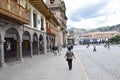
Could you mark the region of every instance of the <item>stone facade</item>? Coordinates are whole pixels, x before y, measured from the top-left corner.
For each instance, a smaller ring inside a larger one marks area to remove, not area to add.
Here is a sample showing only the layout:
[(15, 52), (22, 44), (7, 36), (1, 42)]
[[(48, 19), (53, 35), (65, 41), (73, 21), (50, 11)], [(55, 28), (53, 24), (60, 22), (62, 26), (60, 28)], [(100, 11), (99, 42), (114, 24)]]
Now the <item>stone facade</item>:
[(58, 33), (59, 33), (57, 37), (57, 45), (62, 46), (67, 44), (67, 33), (66, 35), (67, 31), (67, 28), (66, 23), (67, 19), (66, 14), (66, 9), (65, 4), (63, 0), (46, 0), (46, 4), (50, 10), (54, 15), (60, 24), (60, 27), (57, 29), (59, 29)]
[(67, 39), (68, 43), (66, 44), (75, 44), (75, 43), (74, 40), (75, 42), (75, 37), (74, 32), (75, 31), (71, 30), (68, 32)]

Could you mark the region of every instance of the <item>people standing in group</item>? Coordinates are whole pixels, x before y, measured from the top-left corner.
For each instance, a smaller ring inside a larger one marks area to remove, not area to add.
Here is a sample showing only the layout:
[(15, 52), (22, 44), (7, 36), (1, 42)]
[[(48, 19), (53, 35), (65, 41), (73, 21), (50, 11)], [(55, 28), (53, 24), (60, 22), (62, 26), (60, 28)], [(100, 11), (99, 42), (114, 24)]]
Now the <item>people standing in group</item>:
[(105, 48), (107, 48), (107, 50), (110, 50), (110, 43), (108, 41), (105, 45)]
[(73, 51), (72, 52), (70, 47), (69, 46), (68, 50), (65, 55), (66, 60), (68, 63), (69, 70), (73, 69), (72, 68), (72, 64), (73, 56), (75, 60), (75, 57)]

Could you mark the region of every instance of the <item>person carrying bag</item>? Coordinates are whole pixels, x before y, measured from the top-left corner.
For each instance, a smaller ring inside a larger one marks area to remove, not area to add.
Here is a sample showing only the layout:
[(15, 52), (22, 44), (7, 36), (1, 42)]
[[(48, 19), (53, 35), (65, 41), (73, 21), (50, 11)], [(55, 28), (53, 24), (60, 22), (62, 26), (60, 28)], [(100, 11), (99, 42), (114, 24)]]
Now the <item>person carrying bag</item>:
[(68, 50), (65, 55), (66, 60), (68, 63), (69, 70), (73, 69), (72, 68), (72, 64), (73, 56), (75, 60), (75, 57), (73, 51), (71, 51), (71, 48), (68, 48)]

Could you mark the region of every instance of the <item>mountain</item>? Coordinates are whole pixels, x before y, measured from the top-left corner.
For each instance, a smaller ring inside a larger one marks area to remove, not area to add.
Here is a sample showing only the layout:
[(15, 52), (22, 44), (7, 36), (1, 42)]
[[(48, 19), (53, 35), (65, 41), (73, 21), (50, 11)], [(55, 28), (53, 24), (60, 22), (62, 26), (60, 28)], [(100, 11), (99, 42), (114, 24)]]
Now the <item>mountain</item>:
[(74, 28), (73, 27), (67, 30), (69, 35), (70, 31), (73, 31), (74, 33), (74, 35), (80, 35), (87, 32), (88, 31), (84, 29)]
[(110, 26), (97, 28), (95, 29), (89, 30), (89, 32), (98, 32), (99, 30), (99, 32), (112, 31), (120, 31), (120, 24), (116, 25)]
[(71, 30), (74, 32), (74, 35), (80, 35), (91, 32), (99, 32), (112, 31), (119, 31), (120, 33), (120, 24), (118, 24), (116, 25), (110, 26), (97, 28), (95, 29), (88, 30), (84, 29), (75, 28), (73, 27), (67, 30), (68, 31), (68, 35)]

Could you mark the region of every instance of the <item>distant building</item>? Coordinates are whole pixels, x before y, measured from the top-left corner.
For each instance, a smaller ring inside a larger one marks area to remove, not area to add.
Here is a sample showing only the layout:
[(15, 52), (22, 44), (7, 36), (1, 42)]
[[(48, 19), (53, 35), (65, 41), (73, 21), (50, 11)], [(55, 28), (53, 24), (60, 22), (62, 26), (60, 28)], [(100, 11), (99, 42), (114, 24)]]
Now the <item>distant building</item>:
[(113, 37), (119, 34), (119, 32), (115, 31), (110, 31), (106, 32), (96, 32), (84, 34), (80, 36), (80, 43), (82, 44), (95, 43), (103, 43), (108, 41), (108, 39)]
[(71, 30), (68, 32), (67, 39), (68, 44), (75, 44), (74, 39), (74, 32), (75, 31)]

